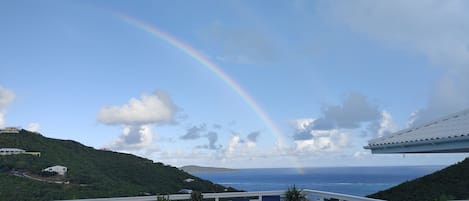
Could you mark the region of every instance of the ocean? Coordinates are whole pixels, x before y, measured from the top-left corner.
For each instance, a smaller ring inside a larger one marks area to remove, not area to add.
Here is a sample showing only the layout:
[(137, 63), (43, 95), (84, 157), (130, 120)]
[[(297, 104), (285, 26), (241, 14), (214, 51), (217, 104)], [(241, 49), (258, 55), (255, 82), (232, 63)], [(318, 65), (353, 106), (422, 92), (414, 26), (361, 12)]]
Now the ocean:
[(397, 167), (331, 167), (305, 168), (301, 171), (293, 168), (270, 168), (248, 169), (243, 169), (233, 172), (201, 173), (193, 174), (197, 176), (225, 186), (229, 186), (241, 190), (252, 191), (285, 190), (290, 186), (294, 185), (301, 189), (309, 189), (327, 191), (362, 196), (368, 195), (394, 186), (406, 181), (414, 179), (432, 173), (445, 167), (443, 166), (401, 166)]

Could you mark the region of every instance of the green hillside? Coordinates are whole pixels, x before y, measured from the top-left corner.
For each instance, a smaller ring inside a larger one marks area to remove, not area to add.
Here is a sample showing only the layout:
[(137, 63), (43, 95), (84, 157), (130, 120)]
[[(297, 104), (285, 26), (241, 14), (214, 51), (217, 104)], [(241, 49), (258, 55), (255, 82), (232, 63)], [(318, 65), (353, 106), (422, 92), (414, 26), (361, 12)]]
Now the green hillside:
[(368, 196), (369, 197), (382, 199), (392, 201), (429, 201), (444, 200), (469, 199), (469, 158), (466, 158), (465, 160), (456, 164), (436, 172), (411, 181), (405, 182), (397, 186), (391, 188)]
[[(0, 134), (0, 148), (17, 148), (29, 151), (41, 151), (41, 157), (29, 155), (16, 155), (0, 156), (0, 200), (41, 200), (87, 198), (125, 196), (135, 196), (139, 195), (176, 193), (182, 189), (190, 189), (205, 192), (219, 192), (224, 191), (224, 187), (196, 177), (176, 168), (133, 155), (93, 149), (71, 140), (62, 140), (47, 138), (35, 133), (23, 130), (18, 134)], [(51, 177), (70, 182), (68, 184), (59, 184), (33, 180), (14, 173), (20, 172), (29, 175), (44, 175), (41, 170), (52, 165), (60, 165), (68, 167), (68, 171), (65, 177), (55, 176)], [(195, 179), (191, 182), (184, 182), (189, 178)]]

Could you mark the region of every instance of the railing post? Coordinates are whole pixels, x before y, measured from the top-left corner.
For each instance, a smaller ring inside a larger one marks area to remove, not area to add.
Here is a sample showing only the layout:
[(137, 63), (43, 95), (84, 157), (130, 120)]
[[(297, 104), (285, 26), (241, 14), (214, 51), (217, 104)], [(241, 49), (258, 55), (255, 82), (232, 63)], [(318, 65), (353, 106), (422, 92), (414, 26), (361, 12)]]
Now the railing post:
[(215, 201), (219, 201), (219, 197), (215, 197)]

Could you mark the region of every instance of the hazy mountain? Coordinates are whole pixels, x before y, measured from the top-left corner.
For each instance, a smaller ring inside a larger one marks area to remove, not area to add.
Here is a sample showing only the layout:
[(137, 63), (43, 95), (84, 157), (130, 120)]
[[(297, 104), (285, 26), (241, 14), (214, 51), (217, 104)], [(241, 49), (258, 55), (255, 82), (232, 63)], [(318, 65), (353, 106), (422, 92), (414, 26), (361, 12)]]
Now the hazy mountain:
[(238, 171), (235, 169), (224, 168), (214, 167), (207, 167), (191, 165), (189, 166), (184, 166), (179, 169), (185, 170), (184, 171), (192, 174), (197, 173), (206, 173), (223, 172), (231, 172)]

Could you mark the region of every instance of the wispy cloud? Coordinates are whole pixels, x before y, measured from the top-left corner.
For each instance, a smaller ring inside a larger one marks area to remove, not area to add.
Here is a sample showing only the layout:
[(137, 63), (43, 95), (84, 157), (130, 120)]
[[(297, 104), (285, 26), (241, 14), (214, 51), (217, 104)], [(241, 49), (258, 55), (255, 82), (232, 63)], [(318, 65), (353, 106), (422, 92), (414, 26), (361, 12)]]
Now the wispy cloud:
[(213, 124), (213, 128), (215, 129), (219, 129), (217, 130), (224, 128), (219, 124)]
[(380, 111), (376, 105), (369, 101), (367, 97), (361, 94), (357, 93), (350, 93), (346, 98), (340, 105), (335, 105), (323, 106), (322, 110), (322, 114), (320, 118), (314, 120), (314, 124), (312, 124), (314, 130), (328, 130), (337, 128), (340, 129), (351, 129), (360, 127), (361, 123), (367, 122), (374, 121), (380, 118)]
[(193, 126), (188, 129), (187, 130), (186, 134), (182, 136), (180, 136), (180, 139), (185, 140), (196, 140), (201, 138), (205, 138), (209, 141), (208, 142), (207, 144), (201, 145), (196, 146), (196, 148), (208, 149), (213, 150), (217, 150), (221, 148), (222, 147), (221, 145), (217, 145), (218, 137), (218, 132), (211, 130), (207, 128), (206, 124), (202, 124), (198, 126)]
[(354, 31), (370, 37), (386, 46), (424, 55), (433, 64), (445, 72), (443, 76), (434, 85), (425, 107), (412, 112), (412, 125), (420, 124), (431, 119), (467, 108), (469, 104), (469, 92), (466, 88), (469, 84), (468, 76), (469, 76), (469, 24), (469, 2), (462, 0), (447, 1), (427, 0), (408, 1), (404, 0), (388, 1), (372, 1), (362, 0), (353, 2), (345, 1), (330, 3), (325, 1), (321, 4), (326, 9), (321, 9), (325, 14)]
[(276, 54), (273, 41), (270, 40), (268, 34), (255, 27), (229, 27), (218, 23), (214, 23), (206, 30), (205, 34), (211, 43), (215, 44), (219, 48), (221, 53), (215, 57), (221, 61), (247, 64), (254, 63), (263, 63), (270, 62), (275, 59)]
[(0, 87), (0, 127), (2, 127), (5, 123), (5, 118), (6, 110), (9, 104), (13, 101), (15, 97), (15, 93), (12, 91), (1, 86)]
[(210, 149), (217, 149), (221, 147), (222, 146), (218, 146), (216, 145), (218, 138), (218, 133), (211, 131), (206, 134), (206, 136), (209, 142), (208, 147)]
[(407, 0), (383, 1), (360, 0), (352, 2), (345, 1), (330, 3), (326, 2), (327, 5), (323, 12), (329, 12), (336, 19), (350, 27), (353, 30), (362, 33), (379, 40), (388, 45), (407, 48), (419, 51), (425, 54), (429, 59), (437, 64), (441, 64), (445, 68), (461, 68), (469, 63), (469, 50), (468, 46), (469, 42), (469, 22), (465, 19), (469, 19), (469, 14), (467, 11), (469, 7), (469, 2), (462, 0), (449, 1), (427, 0), (405, 1)]
[(188, 129), (187, 130), (186, 134), (180, 137), (180, 139), (185, 140), (193, 140), (201, 138), (204, 132), (206, 132), (207, 128), (205, 124), (203, 124), (199, 126), (194, 126)]
[(39, 132), (40, 128), (41, 128), (40, 124), (36, 122), (33, 122), (29, 124), (27, 130), (34, 132)]
[(247, 141), (255, 143), (257, 143), (257, 140), (260, 134), (260, 131), (254, 131), (250, 133), (249, 133), (246, 138), (247, 140)]

